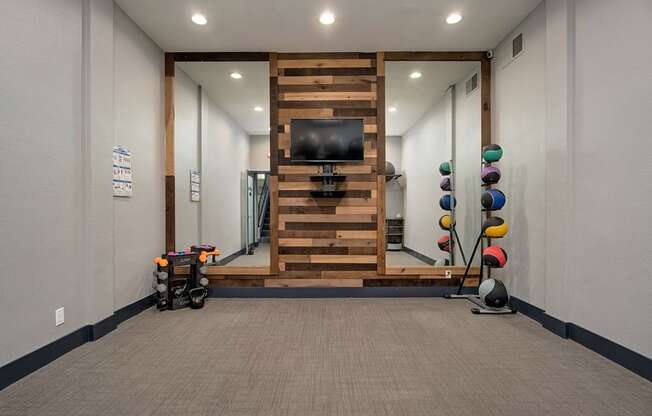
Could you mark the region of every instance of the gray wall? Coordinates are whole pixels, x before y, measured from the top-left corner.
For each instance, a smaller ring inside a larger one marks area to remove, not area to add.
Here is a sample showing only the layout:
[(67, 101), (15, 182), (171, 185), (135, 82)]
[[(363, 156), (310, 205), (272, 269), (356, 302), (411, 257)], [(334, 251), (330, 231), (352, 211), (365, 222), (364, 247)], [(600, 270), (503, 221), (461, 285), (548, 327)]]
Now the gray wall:
[[(0, 69), (0, 130), (1, 139), (0, 154), (3, 161), (0, 165), (0, 204), (2, 208), (0, 219), (0, 277), (0, 366), (84, 325), (85, 315), (83, 270), (80, 266), (83, 251), (84, 183), (82, 176), (82, 77), (82, 16), (81, 2), (46, 2), (34, 0), (8, 0), (0, 5), (0, 49), (3, 55)], [(59, 327), (54, 326), (54, 309), (66, 306), (66, 323)], [(27, 18), (17, 19), (17, 10)]]
[(190, 170), (200, 170), (200, 146), (199, 123), (199, 92), (197, 84), (177, 66), (175, 74), (175, 169), (176, 173), (175, 188), (175, 230), (176, 246), (178, 250), (184, 249), (194, 244), (200, 243), (200, 202), (193, 202), (190, 198)]
[(253, 170), (270, 171), (270, 139), (269, 135), (251, 135), (249, 138), (250, 147), (249, 164), (249, 169)]
[(225, 257), (244, 248), (246, 224), (243, 217), (245, 202), (246, 171), (249, 165), (249, 136), (232, 118), (215, 104), (204, 92), (202, 102), (202, 191), (201, 228), (204, 241), (215, 244)]
[[(163, 249), (163, 213), (161, 87), (162, 52), (121, 12), (110, 1), (102, 0), (48, 2), (33, 0), (6, 0), (0, 4), (0, 48), (3, 52), (0, 79), (12, 81), (0, 83), (1, 176), (0, 268), (0, 366), (10, 362), (82, 327), (110, 316), (113, 311), (150, 293), (151, 259)], [(128, 146), (134, 151), (135, 198), (118, 201), (111, 196), (111, 148), (116, 142)], [(55, 328), (54, 309), (65, 307), (65, 324)]]
[[(455, 106), (455, 149), (454, 154), (455, 180), (455, 197), (457, 201), (457, 208), (455, 212), (456, 227), (465, 255), (469, 256), (480, 232), (482, 216), (480, 199), (481, 193), (481, 181), (480, 177), (481, 169), (481, 86), (467, 96), (465, 82), (475, 73), (479, 73), (479, 67), (456, 83)], [(456, 252), (455, 263), (460, 265), (464, 264), (459, 250), (460, 246), (455, 245)], [(479, 264), (480, 256), (476, 256), (472, 264)]]
[[(652, 37), (652, 30), (648, 24), (652, 9), (649, 1), (639, 0), (628, 2), (624, 9), (620, 3), (605, 1), (571, 1), (549, 0), (537, 8), (496, 50), (493, 62), (494, 86), (494, 140), (505, 148), (505, 155), (500, 164), (504, 177), (500, 184), (510, 200), (504, 214), (511, 230), (503, 243), (510, 257), (507, 267), (495, 274), (508, 283), (511, 293), (546, 310), (552, 316), (577, 324), (647, 356), (652, 357), (652, 301), (652, 266), (649, 248), (652, 244), (651, 211), (652, 143), (648, 134), (652, 129), (652, 85), (649, 68), (652, 64), (652, 54), (646, 42)], [(510, 60), (511, 38), (523, 32), (525, 51), (515, 60)]]
[(114, 198), (116, 241), (115, 305), (116, 309), (129, 304), (151, 293), (152, 267), (151, 260), (164, 251), (164, 164), (163, 97), (163, 52), (116, 5), (115, 14), (115, 78), (116, 82), (115, 105), (115, 143), (128, 147), (132, 152), (134, 189), (132, 198)]
[(442, 252), (437, 246), (436, 241), (443, 233), (437, 225), (438, 220), (445, 212), (439, 206), (439, 200), (442, 194), (439, 185), (441, 177), (438, 171), (440, 163), (451, 159), (451, 110), (450, 93), (446, 92), (435, 105), (424, 114), (402, 137), (402, 159), (401, 164), (404, 175), (404, 190), (405, 245), (414, 250), (435, 259), (442, 260), (448, 257), (447, 253)]
[[(397, 214), (404, 215), (403, 200), (403, 191), (402, 186), (403, 182), (403, 178), (399, 178), (386, 183), (386, 194), (385, 198), (386, 202), (386, 218), (396, 218)], [(386, 136), (386, 160), (394, 165), (396, 174), (400, 174), (402, 171), (401, 161), (402, 157), (402, 138), (399, 136)]]

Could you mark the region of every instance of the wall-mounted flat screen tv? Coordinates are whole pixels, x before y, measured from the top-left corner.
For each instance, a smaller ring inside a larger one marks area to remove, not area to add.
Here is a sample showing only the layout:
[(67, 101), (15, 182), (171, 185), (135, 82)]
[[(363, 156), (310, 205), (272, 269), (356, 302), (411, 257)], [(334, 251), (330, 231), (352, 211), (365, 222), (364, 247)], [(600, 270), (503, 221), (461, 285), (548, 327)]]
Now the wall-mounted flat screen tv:
[(364, 138), (363, 119), (293, 119), (290, 126), (291, 134), (291, 161), (296, 162), (331, 163), (364, 161)]

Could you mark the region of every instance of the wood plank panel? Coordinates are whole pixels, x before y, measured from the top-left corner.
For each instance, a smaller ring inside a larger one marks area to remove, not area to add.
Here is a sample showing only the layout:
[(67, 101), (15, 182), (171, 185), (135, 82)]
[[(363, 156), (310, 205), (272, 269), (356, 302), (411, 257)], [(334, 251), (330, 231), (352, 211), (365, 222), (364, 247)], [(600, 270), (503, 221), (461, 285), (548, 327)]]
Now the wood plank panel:
[(377, 230), (340, 230), (336, 232), (336, 238), (341, 239), (361, 239), (365, 240), (377, 238)]
[(250, 276), (267, 276), (272, 274), (269, 266), (249, 266), (245, 267), (229, 266), (207, 266), (207, 275), (212, 276), (235, 276), (239, 275)]
[(357, 247), (376, 247), (377, 241), (373, 239), (348, 239), (326, 238), (279, 238), (279, 247), (346, 247), (350, 248)]
[(338, 209), (348, 207), (376, 207), (377, 203), (375, 199), (367, 198), (344, 198), (340, 199), (328, 198), (279, 198), (279, 206), (292, 206), (296, 207), (305, 206), (332, 206)]
[(376, 91), (362, 92), (357, 91), (331, 92), (323, 91), (321, 92), (285, 92), (279, 94), (279, 100), (282, 101), (368, 101), (375, 100), (376, 96)]
[[(460, 277), (464, 274), (465, 266), (401, 266), (399, 267), (387, 267), (386, 271), (387, 275), (395, 275), (438, 276), (444, 276), (448, 270), (455, 277)], [(479, 276), (479, 267), (473, 265), (469, 270), (469, 276)]]
[[(278, 156), (278, 248), (279, 278), (301, 280), (325, 280), (337, 279), (336, 275), (323, 273), (360, 273), (356, 279), (350, 274), (342, 274), (347, 281), (357, 281), (362, 284), (361, 276), (373, 276), (376, 272), (377, 257), (378, 187), (378, 134), (381, 129), (378, 123), (377, 54), (345, 55), (283, 54), (283, 59), (279, 60), (277, 104), (278, 108), (278, 143), (271, 151)], [(312, 165), (298, 165), (290, 162), (291, 120), (301, 118), (363, 118), (365, 148), (363, 163), (336, 164), (336, 189), (344, 193), (337, 198), (321, 196), (313, 192), (322, 189), (321, 167)]]
[(333, 215), (323, 214), (278, 214), (279, 223), (295, 222), (306, 223), (365, 223), (374, 222), (372, 215), (352, 214), (337, 214)]
[(363, 287), (363, 281), (360, 279), (265, 279), (265, 287), (272, 288), (308, 288), (306, 287), (315, 288), (344, 287), (350, 288), (359, 287)]
[[(279, 191), (288, 190), (317, 190), (321, 189), (322, 185), (320, 182), (281, 182), (279, 185)], [(377, 189), (377, 182), (357, 182), (349, 181), (351, 182), (336, 183), (336, 190), (340, 191), (351, 190), (373, 190)]]

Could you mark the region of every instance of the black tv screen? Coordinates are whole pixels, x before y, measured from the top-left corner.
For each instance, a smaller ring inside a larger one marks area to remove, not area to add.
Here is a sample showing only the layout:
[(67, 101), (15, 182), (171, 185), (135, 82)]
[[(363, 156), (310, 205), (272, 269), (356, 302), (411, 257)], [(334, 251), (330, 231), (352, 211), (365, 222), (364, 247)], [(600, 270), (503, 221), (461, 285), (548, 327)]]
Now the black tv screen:
[(360, 161), (364, 160), (364, 132), (362, 119), (293, 119), (290, 126), (291, 136), (291, 161), (296, 162), (341, 162)]

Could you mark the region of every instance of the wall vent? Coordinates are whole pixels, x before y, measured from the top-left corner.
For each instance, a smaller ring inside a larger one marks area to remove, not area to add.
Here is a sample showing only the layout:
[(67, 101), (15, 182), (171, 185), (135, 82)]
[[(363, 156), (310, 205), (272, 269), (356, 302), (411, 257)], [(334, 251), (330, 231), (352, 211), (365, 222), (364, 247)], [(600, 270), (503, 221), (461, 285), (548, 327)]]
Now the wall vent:
[(523, 51), (523, 34), (521, 33), (513, 39), (512, 44), (512, 57), (515, 57)]
[(474, 73), (466, 82), (466, 95), (470, 94), (478, 88), (478, 73)]

